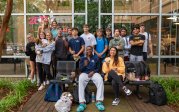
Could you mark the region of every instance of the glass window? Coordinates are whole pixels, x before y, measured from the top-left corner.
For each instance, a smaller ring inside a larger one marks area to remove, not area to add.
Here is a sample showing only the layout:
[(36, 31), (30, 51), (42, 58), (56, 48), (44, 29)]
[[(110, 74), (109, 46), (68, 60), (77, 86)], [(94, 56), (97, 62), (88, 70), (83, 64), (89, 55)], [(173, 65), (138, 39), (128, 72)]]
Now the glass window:
[(85, 16), (77, 15), (75, 15), (74, 18), (74, 27), (77, 27), (79, 30), (79, 34), (80, 36), (83, 32), (83, 26), (85, 23)]
[(178, 13), (179, 5), (179, 1), (177, 0), (162, 0), (162, 13)]
[(179, 28), (178, 24), (179, 24), (176, 18), (176, 21), (175, 18), (171, 19), (171, 16), (163, 16), (162, 19), (162, 30), (161, 45), (161, 55), (171, 55), (176, 56), (174, 55), (179, 55), (179, 35), (178, 31), (179, 33)]
[(166, 57), (168, 58), (163, 58), (161, 59), (160, 68), (160, 73), (163, 75), (167, 74), (168, 75), (178, 75), (179, 73), (179, 59), (178, 58), (174, 58)]
[(26, 61), (24, 59), (16, 58), (17, 59), (13, 58), (2, 58), (0, 62), (0, 75), (14, 75), (15, 74), (24, 76), (25, 72), (25, 65), (24, 61)]
[(159, 11), (159, 0), (114, 0), (114, 12), (117, 13), (158, 13)]
[(150, 69), (151, 73), (151, 75), (157, 75), (158, 69), (158, 58), (148, 58), (147, 61), (147, 63)]
[[(5, 40), (4, 45), (3, 55), (13, 55), (17, 53), (20, 54), (18, 53), (23, 53), (24, 43), (24, 17), (22, 16), (11, 16), (8, 27), (6, 31), (6, 36)], [(2, 22), (2, 17), (1, 15), (0, 22), (1, 24)]]
[(112, 0), (101, 0), (101, 13), (111, 13), (112, 11)]
[(124, 15), (126, 16), (114, 16), (114, 28), (117, 28), (126, 27), (127, 31), (128, 31), (128, 35), (132, 34), (131, 33), (131, 29), (134, 24), (141, 24), (141, 23), (145, 25), (145, 31), (150, 33), (151, 35), (151, 40), (153, 44), (153, 51), (154, 55), (157, 55), (158, 53), (158, 38), (159, 40), (158, 35), (158, 30), (159, 32), (158, 27), (160, 26), (157, 26), (158, 16), (128, 16)]
[[(23, 13), (24, 11), (24, 0), (13, 0), (13, 8), (12, 12), (15, 13)], [(5, 0), (1, 0), (0, 3), (0, 13), (4, 13), (5, 12), (6, 4), (7, 1)]]
[(105, 31), (106, 28), (112, 28), (112, 16), (107, 15), (103, 15), (102, 17), (101, 15), (101, 29), (102, 27)]
[(28, 0), (26, 4), (28, 14), (29, 13), (71, 13), (72, 11), (72, 1), (70, 0)]
[(74, 12), (77, 13), (85, 13), (85, 0), (74, 0)]
[(58, 28), (60, 27), (64, 29), (64, 30), (63, 33), (65, 33), (63, 34), (67, 33), (67, 30), (65, 30), (66, 29), (69, 27), (73, 26), (72, 25), (72, 16), (41, 16), (37, 15), (39, 16), (27, 16), (27, 33), (33, 33), (35, 37), (37, 37), (38, 29), (39, 26), (41, 26), (44, 20), (48, 20), (47, 23), (48, 27), (51, 27), (51, 22), (54, 20), (56, 20), (58, 24), (57, 28), (58, 26)]

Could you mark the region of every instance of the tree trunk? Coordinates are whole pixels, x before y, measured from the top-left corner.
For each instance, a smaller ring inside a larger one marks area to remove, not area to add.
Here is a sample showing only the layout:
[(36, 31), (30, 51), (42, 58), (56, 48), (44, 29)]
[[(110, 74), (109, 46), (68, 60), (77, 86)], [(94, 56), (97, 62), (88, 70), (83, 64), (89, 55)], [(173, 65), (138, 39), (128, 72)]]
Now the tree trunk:
[(6, 35), (6, 31), (8, 27), (8, 24), (10, 19), (13, 6), (13, 0), (7, 0), (6, 3), (7, 1), (7, 5), (5, 11), (5, 12), (2, 23), (0, 35), (0, 57), (1, 59), (4, 44), (5, 37)]

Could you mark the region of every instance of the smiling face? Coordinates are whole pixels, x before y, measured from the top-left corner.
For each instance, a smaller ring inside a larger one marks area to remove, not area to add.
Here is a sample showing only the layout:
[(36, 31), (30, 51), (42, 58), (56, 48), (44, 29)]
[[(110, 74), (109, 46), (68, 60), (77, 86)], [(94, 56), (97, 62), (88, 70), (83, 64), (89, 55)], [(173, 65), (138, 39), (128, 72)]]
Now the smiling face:
[(116, 50), (115, 48), (111, 48), (110, 51), (110, 56), (113, 57), (115, 56), (117, 51)]
[(44, 39), (45, 37), (45, 33), (44, 32), (40, 32), (39, 37), (41, 38), (39, 39)]
[(120, 33), (119, 29), (115, 29), (114, 35), (115, 37), (119, 37)]
[(52, 34), (49, 32), (47, 32), (46, 35), (46, 39), (48, 40), (52, 40)]
[(86, 56), (91, 56), (93, 51), (93, 48), (90, 46), (89, 45), (86, 49)]
[(55, 21), (52, 22), (52, 27), (55, 28), (57, 28), (57, 22)]

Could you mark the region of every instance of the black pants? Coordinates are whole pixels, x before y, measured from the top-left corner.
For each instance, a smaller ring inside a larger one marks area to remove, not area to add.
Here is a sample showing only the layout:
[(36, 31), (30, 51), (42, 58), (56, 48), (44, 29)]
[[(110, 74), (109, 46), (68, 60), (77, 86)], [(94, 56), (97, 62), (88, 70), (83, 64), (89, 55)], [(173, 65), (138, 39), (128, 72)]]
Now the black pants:
[(40, 81), (40, 84), (44, 83), (42, 82), (45, 81), (45, 77), (46, 75), (43, 68), (43, 64), (38, 62), (36, 63), (37, 65), (38, 73)]
[(108, 81), (112, 82), (112, 84), (113, 90), (115, 94), (115, 98), (119, 98), (119, 87), (123, 87), (124, 86), (123, 81), (123, 77), (122, 76), (117, 74), (114, 70), (111, 70), (108, 74)]
[(47, 79), (50, 80), (52, 79), (52, 76), (50, 70), (50, 65), (46, 64), (44, 64), (44, 70), (47, 76)]

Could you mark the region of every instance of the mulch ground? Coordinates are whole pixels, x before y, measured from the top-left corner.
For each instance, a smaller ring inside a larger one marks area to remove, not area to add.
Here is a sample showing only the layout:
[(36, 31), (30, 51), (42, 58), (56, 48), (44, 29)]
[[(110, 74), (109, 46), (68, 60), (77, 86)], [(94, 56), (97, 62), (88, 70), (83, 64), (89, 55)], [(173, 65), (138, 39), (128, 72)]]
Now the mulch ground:
[(169, 105), (169, 107), (173, 109), (175, 112), (179, 112), (179, 106), (175, 105)]
[(8, 95), (10, 91), (10, 89), (6, 88), (0, 88), (0, 100), (4, 97)]

